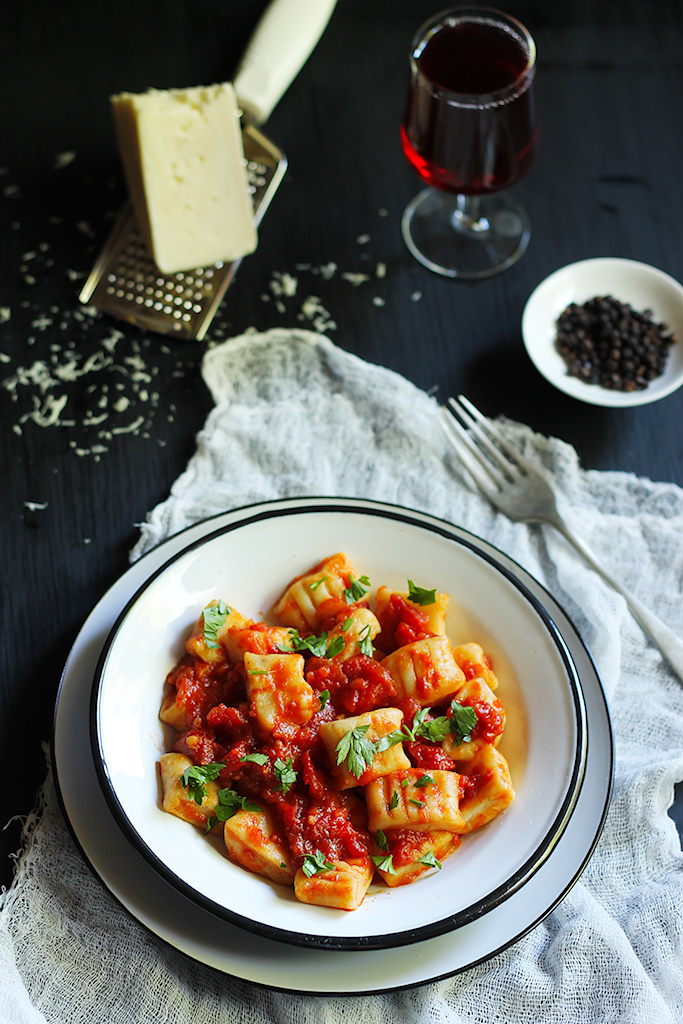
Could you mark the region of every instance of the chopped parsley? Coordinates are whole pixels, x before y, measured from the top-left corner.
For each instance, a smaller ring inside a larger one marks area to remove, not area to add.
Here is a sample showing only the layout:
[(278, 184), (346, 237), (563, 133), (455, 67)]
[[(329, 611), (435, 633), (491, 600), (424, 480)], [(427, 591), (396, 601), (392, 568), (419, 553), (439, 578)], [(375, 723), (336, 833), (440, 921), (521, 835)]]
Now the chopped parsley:
[(186, 768), (182, 774), (181, 779), (182, 785), (186, 787), (190, 796), (196, 803), (200, 805), (207, 794), (207, 782), (216, 779), (220, 773), (225, 767), (225, 763), (214, 762), (206, 765), (197, 766), (193, 765)]
[(368, 577), (365, 574), (356, 580), (351, 573), (349, 576), (349, 585), (344, 591), (344, 596), (347, 604), (352, 604), (360, 600), (364, 597), (371, 585)]
[(356, 727), (346, 732), (336, 746), (337, 759), (336, 764), (340, 765), (345, 761), (351, 774), (360, 779), (364, 772), (373, 762), (376, 752), (375, 744), (366, 735), (370, 725), (356, 726)]
[(432, 776), (428, 774), (424, 774), (416, 780), (415, 785), (418, 788), (423, 788), (429, 785), (433, 785), (435, 781)]
[(320, 709), (324, 708), (330, 698), (330, 692), (328, 689), (324, 689), (319, 695)]
[(307, 651), (315, 656), (329, 659), (340, 653), (344, 646), (344, 639), (340, 636), (333, 637), (328, 645), (328, 633), (324, 631), (318, 635), (302, 636), (296, 628), (289, 631), (291, 639), (290, 646), (277, 645), (282, 653)]
[(328, 575), (324, 575), (313, 581), (308, 584), (310, 590), (315, 591), (324, 581), (328, 579)]
[(432, 742), (441, 743), (451, 731), (451, 720), (444, 716), (438, 716), (433, 718), (427, 719), (430, 709), (428, 708), (421, 708), (416, 714), (413, 721), (413, 731), (416, 737), (422, 737)]
[(411, 602), (421, 606), (435, 603), (436, 599), (436, 588), (429, 590), (415, 585), (412, 580), (408, 580), (409, 593), (408, 598)]
[(206, 644), (209, 648), (216, 649), (220, 647), (217, 637), (218, 632), (225, 623), (227, 617), (231, 612), (230, 607), (221, 600), (217, 604), (209, 606), (202, 611), (203, 627), (203, 633)]
[(317, 849), (314, 854), (305, 856), (302, 865), (302, 870), (307, 877), (311, 877), (316, 874), (321, 873), (334, 868), (334, 865)]
[(387, 855), (381, 854), (383, 855), (372, 855), (371, 859), (377, 868), (390, 874), (396, 874), (396, 871), (393, 865), (393, 855), (389, 854)]
[(278, 789), (285, 794), (289, 791), (296, 781), (297, 777), (297, 773), (293, 768), (293, 763), (290, 757), (286, 762), (279, 757), (275, 760), (273, 768), (275, 775), (279, 783)]
[(453, 700), (451, 703), (451, 709), (452, 715), (450, 720), (452, 733), (458, 738), (458, 742), (470, 742), (472, 738), (472, 731), (477, 723), (477, 715), (475, 711), (472, 707), (462, 705)]
[(422, 737), (431, 743), (441, 743), (448, 736), (452, 734), (456, 737), (456, 743), (471, 741), (471, 732), (477, 724), (477, 715), (473, 708), (464, 706), (453, 700), (451, 704), (451, 716), (437, 716), (433, 718), (427, 718), (431, 708), (420, 708), (414, 716), (412, 728), (403, 723), (400, 728), (380, 738), (375, 745), (378, 753), (402, 741), (413, 742)]
[(343, 651), (345, 643), (344, 637), (342, 635), (338, 635), (332, 639), (325, 650), (324, 658), (330, 659), (338, 655)]
[(425, 802), (415, 798), (409, 798), (409, 802), (414, 805), (421, 809), (425, 806)]
[(442, 864), (436, 857), (433, 851), (429, 851), (417, 859), (416, 863), (420, 863), (430, 867), (435, 867), (441, 870)]
[(265, 765), (268, 761), (268, 756), (263, 753), (256, 752), (244, 756), (240, 758), (240, 762), (248, 762), (255, 763), (261, 766)]
[(371, 628), (370, 624), (367, 624), (359, 635), (358, 641), (360, 652), (368, 657), (372, 657), (374, 650), (370, 633)]
[(409, 741), (414, 740), (415, 737), (412, 731), (403, 723), (400, 728), (379, 738), (375, 743), (375, 751), (379, 753), (405, 740)]
[(382, 830), (378, 829), (375, 834), (375, 840), (377, 844), (378, 849), (386, 851), (389, 849), (387, 837), (385, 833)]
[(218, 790), (218, 803), (214, 810), (214, 815), (208, 819), (207, 823), (206, 832), (210, 831), (213, 826), (219, 822), (224, 822), (231, 818), (240, 810), (255, 812), (260, 812), (263, 810), (261, 806), (248, 800), (248, 798), (241, 795), (234, 790), (229, 788)]
[(398, 806), (399, 802), (399, 794), (397, 790), (393, 790), (391, 798), (389, 804), (389, 810), (393, 810)]

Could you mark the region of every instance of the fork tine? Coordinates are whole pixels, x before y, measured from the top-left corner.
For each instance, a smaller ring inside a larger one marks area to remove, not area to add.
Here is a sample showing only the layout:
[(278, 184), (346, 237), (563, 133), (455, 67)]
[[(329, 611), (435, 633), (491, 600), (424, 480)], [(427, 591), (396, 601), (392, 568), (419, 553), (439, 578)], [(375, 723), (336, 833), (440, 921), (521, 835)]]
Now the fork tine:
[[(470, 400), (463, 395), (459, 395), (458, 399), (462, 407), (470, 413), (472, 418), (473, 430), (475, 420), (501, 450), (513, 461), (520, 470), (526, 473), (530, 468), (529, 464), (490, 421), (473, 404)], [(457, 409), (457, 404), (454, 399), (448, 399), (449, 403), (453, 403)]]
[[(480, 456), (485, 456), (487, 464), (495, 468), (505, 481), (514, 482), (519, 477), (519, 470), (515, 463), (512, 463), (484, 431), (485, 423), (481, 426), (469, 413), (465, 407), (461, 407), (456, 399), (449, 397), (448, 402), (449, 411), (454, 419), (463, 429), (463, 437), (466, 436), (471, 445), (476, 447)], [(482, 421), (485, 419), (479, 414)]]
[(445, 406), (442, 409), (441, 424), (446, 434), (453, 445), (456, 455), (472, 476), (483, 493), (493, 500), (501, 485), (501, 479), (488, 459), (484, 456), (479, 448), (473, 441), (469, 433)]

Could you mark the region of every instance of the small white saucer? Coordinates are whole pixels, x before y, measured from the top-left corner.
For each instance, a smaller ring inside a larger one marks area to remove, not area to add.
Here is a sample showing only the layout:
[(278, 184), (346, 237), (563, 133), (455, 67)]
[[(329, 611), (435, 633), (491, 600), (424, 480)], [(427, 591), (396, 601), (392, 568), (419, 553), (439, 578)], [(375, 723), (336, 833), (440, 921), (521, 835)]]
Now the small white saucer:
[[(630, 407), (654, 402), (672, 393), (683, 384), (683, 286), (670, 276), (647, 264), (620, 258), (593, 258), (565, 266), (546, 278), (534, 291), (527, 302), (522, 319), (522, 334), (527, 353), (538, 370), (552, 385), (567, 394), (586, 403), (608, 407)], [(651, 309), (655, 320), (666, 323), (677, 339), (670, 351), (664, 373), (649, 383), (645, 389), (629, 392), (613, 391), (596, 384), (588, 384), (568, 374), (565, 362), (555, 347), (556, 321), (564, 309), (572, 302), (581, 304), (594, 297), (610, 295), (640, 311)]]

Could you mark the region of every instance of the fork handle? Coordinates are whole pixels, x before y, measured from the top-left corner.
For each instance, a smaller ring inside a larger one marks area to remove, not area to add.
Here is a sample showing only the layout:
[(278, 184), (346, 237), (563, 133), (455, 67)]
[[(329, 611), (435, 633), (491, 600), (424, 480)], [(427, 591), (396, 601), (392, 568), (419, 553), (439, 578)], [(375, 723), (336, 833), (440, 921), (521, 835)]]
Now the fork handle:
[(563, 535), (609, 585), (624, 597), (635, 619), (649, 636), (677, 674), (683, 681), (683, 641), (651, 611), (647, 608), (628, 590), (610, 575), (605, 568), (601, 565), (583, 540), (576, 536), (559, 516), (554, 524)]

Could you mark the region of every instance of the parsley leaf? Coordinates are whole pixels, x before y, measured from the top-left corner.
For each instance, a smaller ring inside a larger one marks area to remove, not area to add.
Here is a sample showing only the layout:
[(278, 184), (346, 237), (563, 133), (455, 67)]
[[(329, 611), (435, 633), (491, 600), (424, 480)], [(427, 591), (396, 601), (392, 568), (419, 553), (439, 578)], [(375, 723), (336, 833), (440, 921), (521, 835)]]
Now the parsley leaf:
[(372, 657), (374, 650), (370, 633), (370, 624), (367, 624), (361, 632), (358, 639), (359, 647), (361, 653), (369, 657)]
[(442, 742), (450, 733), (452, 720), (444, 716), (439, 716), (427, 720), (426, 715), (430, 709), (422, 708), (416, 715), (413, 724), (413, 730), (416, 737), (421, 736), (431, 742), (438, 743)]
[(385, 750), (403, 741), (411, 741), (415, 739), (414, 733), (403, 723), (400, 728), (379, 738), (374, 744), (376, 753), (380, 753)]
[(416, 863), (421, 863), (429, 867), (435, 867), (441, 870), (442, 864), (436, 857), (433, 851), (429, 851), (421, 857), (417, 859)]
[(218, 790), (218, 803), (214, 810), (214, 816), (210, 817), (207, 822), (206, 831), (210, 831), (213, 826), (219, 822), (224, 822), (233, 816), (240, 810), (244, 810), (254, 812), (261, 812), (263, 809), (260, 805), (248, 800), (248, 798), (241, 795), (234, 790), (229, 788)]
[(364, 771), (372, 764), (376, 753), (375, 744), (365, 736), (370, 725), (356, 727), (346, 732), (336, 746), (337, 758), (337, 765), (347, 762), (348, 770), (358, 779), (362, 776)]
[(293, 762), (290, 757), (286, 762), (278, 757), (274, 763), (274, 773), (279, 783), (278, 789), (285, 794), (289, 791), (296, 781), (297, 777), (297, 773), (293, 768)]
[(415, 585), (412, 580), (408, 580), (409, 591), (408, 598), (411, 602), (420, 605), (427, 605), (435, 603), (436, 597), (436, 588), (429, 590), (423, 588)]
[(424, 774), (416, 780), (415, 784), (416, 788), (423, 788), (429, 785), (433, 785), (435, 781), (432, 776), (428, 774)]
[(375, 745), (379, 752), (401, 741), (414, 741), (419, 738), (423, 738), (430, 742), (441, 743), (449, 734), (454, 733), (460, 735), (465, 739), (471, 739), (470, 733), (477, 721), (476, 714), (473, 709), (462, 706), (453, 701), (451, 706), (452, 710), (452, 717), (442, 716), (427, 718), (431, 708), (421, 708), (415, 713), (412, 728), (403, 723), (401, 728), (379, 739)]
[(324, 575), (309, 583), (308, 586), (311, 591), (315, 591), (324, 581), (328, 579), (328, 575)]
[(189, 795), (197, 804), (201, 804), (207, 793), (207, 781), (216, 779), (226, 764), (215, 762), (205, 765), (198, 766), (193, 765), (186, 768), (182, 774), (181, 779), (182, 785), (188, 788)]
[(297, 629), (293, 628), (289, 630), (291, 640), (289, 646), (281, 645), (277, 645), (282, 652), (299, 651), (308, 651), (316, 656), (323, 657), (324, 655), (327, 638), (327, 633), (323, 633), (318, 636), (313, 635), (305, 637), (301, 635)]
[(371, 858), (372, 862), (381, 870), (391, 874), (396, 874), (396, 871), (393, 865), (393, 855), (390, 854), (386, 855), (372, 855)]
[(328, 633), (324, 631), (318, 635), (302, 636), (296, 628), (289, 629), (291, 640), (290, 646), (278, 645), (279, 650), (285, 653), (293, 651), (298, 652), (307, 651), (315, 656), (329, 659), (340, 653), (344, 646), (344, 640), (342, 636), (336, 636), (328, 643)]
[(263, 753), (256, 752), (244, 756), (240, 758), (240, 762), (248, 762), (255, 763), (261, 766), (265, 765), (268, 761), (268, 756)]
[(344, 649), (345, 641), (343, 635), (338, 635), (332, 639), (325, 650), (324, 658), (330, 659), (338, 655)]
[(314, 875), (334, 868), (334, 864), (327, 860), (323, 854), (317, 849), (314, 854), (305, 856), (303, 861), (302, 868), (305, 875), (310, 878)]
[(425, 802), (415, 798), (409, 798), (409, 802), (414, 805), (421, 809), (425, 806)]
[(393, 790), (391, 798), (389, 804), (389, 810), (393, 810), (398, 806), (399, 800), (399, 794), (397, 790)]
[(451, 704), (452, 717), (451, 718), (451, 730), (458, 739), (458, 742), (470, 742), (472, 738), (472, 731), (477, 723), (477, 715), (475, 711), (472, 707), (462, 705), (453, 700)]
[(364, 575), (357, 580), (350, 573), (349, 578), (349, 586), (344, 590), (344, 594), (347, 604), (352, 604), (362, 599), (367, 592), (371, 585), (368, 577)]
[(261, 812), (263, 809), (260, 805), (253, 802), (233, 789), (227, 788), (218, 791), (218, 798), (219, 802), (214, 810), (215, 817), (211, 820), (212, 824), (218, 821), (224, 822), (233, 816), (240, 810), (244, 810), (254, 812)]
[(330, 698), (330, 692), (328, 689), (324, 689), (319, 695), (320, 709), (324, 708)]
[(434, 743), (441, 743), (451, 731), (450, 720), (445, 716), (439, 716), (424, 723), (421, 734), (427, 740)]
[(381, 850), (387, 851), (389, 849), (387, 837), (385, 833), (382, 830), (378, 829), (375, 834), (375, 838), (377, 845), (377, 847)]
[(412, 730), (415, 738), (422, 733), (425, 726), (425, 720), (427, 715), (430, 711), (430, 708), (422, 707), (415, 714), (413, 720)]
[(221, 599), (216, 605), (212, 605), (206, 608), (202, 612), (204, 640), (209, 648), (216, 649), (220, 647), (217, 637), (218, 631), (224, 624), (227, 617), (232, 611)]

